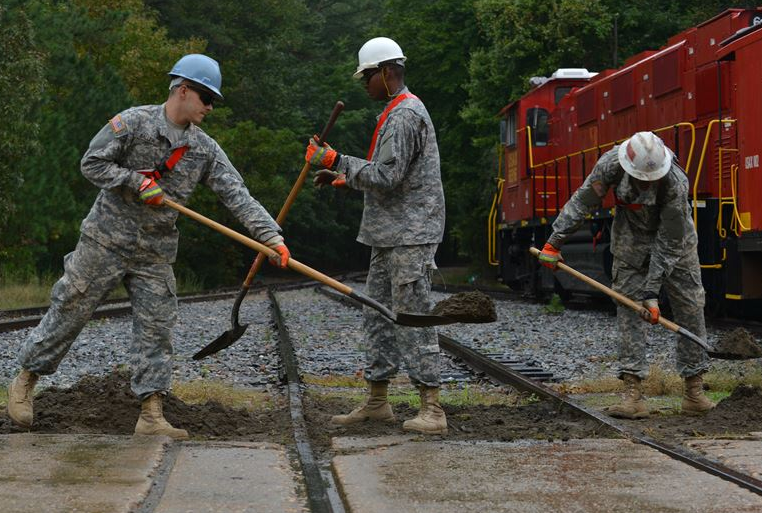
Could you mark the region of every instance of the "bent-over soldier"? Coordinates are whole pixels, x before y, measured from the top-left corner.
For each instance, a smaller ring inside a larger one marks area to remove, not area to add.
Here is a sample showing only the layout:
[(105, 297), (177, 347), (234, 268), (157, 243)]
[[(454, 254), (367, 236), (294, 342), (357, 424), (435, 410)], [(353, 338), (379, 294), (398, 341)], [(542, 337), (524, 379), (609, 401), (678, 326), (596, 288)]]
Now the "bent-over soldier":
[[(592, 172), (563, 208), (553, 225), (553, 231), (539, 257), (542, 264), (554, 269), (561, 257), (560, 250), (565, 240), (577, 231), (587, 215), (598, 209), (609, 189), (614, 188), (616, 211), (613, 222), (610, 248), (613, 255), (612, 288), (623, 295), (640, 300), (648, 313), (645, 317), (652, 324), (657, 324), (660, 313), (658, 300), (662, 288), (668, 297), (676, 322), (702, 338), (707, 338), (704, 315), (705, 293), (702, 284), (697, 248), (697, 234), (692, 220), (689, 199), (689, 183), (687, 177), (661, 139), (651, 132), (639, 132), (600, 157)], [(606, 409), (610, 416), (628, 418), (648, 418), (649, 412), (642, 393), (642, 382), (648, 375), (646, 356), (646, 326), (630, 308), (617, 304), (617, 317), (619, 328), (619, 376), (625, 383), (626, 389), (621, 402)], [(709, 369), (706, 351), (694, 343), (677, 336), (677, 370), (684, 379), (683, 413), (702, 413), (715, 406), (704, 394), (702, 375)]]

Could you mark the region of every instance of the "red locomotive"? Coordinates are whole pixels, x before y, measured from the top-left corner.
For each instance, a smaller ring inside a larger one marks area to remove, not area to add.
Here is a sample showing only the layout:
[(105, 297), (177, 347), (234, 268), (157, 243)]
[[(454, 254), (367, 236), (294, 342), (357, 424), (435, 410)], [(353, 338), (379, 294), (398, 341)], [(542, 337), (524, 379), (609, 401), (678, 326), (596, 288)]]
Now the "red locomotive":
[[(499, 279), (513, 287), (566, 294), (593, 290), (564, 273), (552, 273), (538, 266), (527, 250), (530, 246), (541, 247), (551, 232), (551, 225), (560, 209), (589, 173), (601, 154), (637, 131), (650, 130), (658, 134), (672, 150), (689, 177), (692, 190), (691, 200), (698, 234), (703, 283), (711, 304), (757, 309), (762, 305), (762, 167), (762, 9), (730, 9), (698, 26), (677, 34), (660, 50), (643, 52), (628, 59), (623, 67), (594, 74), (582, 69), (560, 69), (549, 78), (532, 79), (533, 89), (501, 110), (501, 162), (495, 197), (489, 219), (488, 238), (490, 263), (499, 267)], [(602, 206), (562, 249), (566, 263), (605, 283), (610, 283), (611, 255), (609, 251), (610, 228), (615, 209), (611, 192)]]

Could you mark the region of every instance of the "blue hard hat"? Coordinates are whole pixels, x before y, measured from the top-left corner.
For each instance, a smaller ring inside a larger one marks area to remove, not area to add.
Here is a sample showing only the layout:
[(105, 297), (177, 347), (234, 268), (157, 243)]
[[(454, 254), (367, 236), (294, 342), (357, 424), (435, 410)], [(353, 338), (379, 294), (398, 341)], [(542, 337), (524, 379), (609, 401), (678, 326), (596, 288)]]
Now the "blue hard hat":
[(219, 65), (215, 60), (207, 56), (200, 54), (188, 54), (179, 59), (168, 74), (173, 77), (181, 77), (201, 85), (214, 93), (220, 99), (224, 98), (220, 90), (222, 80)]

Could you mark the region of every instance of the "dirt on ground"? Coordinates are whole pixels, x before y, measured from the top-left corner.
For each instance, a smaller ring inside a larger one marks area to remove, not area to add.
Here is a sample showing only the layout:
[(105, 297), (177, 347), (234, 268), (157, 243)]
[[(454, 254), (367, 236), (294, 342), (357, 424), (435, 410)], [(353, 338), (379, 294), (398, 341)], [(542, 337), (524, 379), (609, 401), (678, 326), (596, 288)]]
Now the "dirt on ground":
[(732, 331), (721, 338), (715, 346), (713, 351), (722, 354), (731, 359), (750, 359), (762, 357), (762, 349), (751, 334), (745, 328), (737, 328)]
[(432, 310), (432, 314), (448, 317), (457, 320), (458, 322), (473, 323), (485, 323), (497, 321), (495, 305), (490, 297), (478, 291), (470, 291), (455, 294), (444, 300), (437, 303)]
[[(140, 412), (140, 400), (130, 391), (129, 374), (116, 372), (102, 377), (88, 376), (69, 389), (50, 388), (43, 390), (35, 397), (34, 404), (35, 415), (32, 433), (132, 435)], [(290, 416), (287, 408), (251, 411), (226, 407), (214, 401), (201, 405), (186, 404), (170, 393), (164, 400), (164, 416), (171, 424), (188, 430), (192, 438), (252, 441), (265, 441), (283, 443), (292, 439), (292, 433)], [(11, 422), (4, 407), (0, 413), (0, 435), (20, 431)]]
[[(442, 405), (447, 417), (449, 433), (442, 438), (449, 440), (474, 440), (511, 441), (521, 439), (550, 440), (565, 440), (581, 438), (609, 438), (618, 436), (615, 432), (598, 422), (583, 416), (567, 408), (559, 409), (554, 403), (543, 401), (522, 406), (481, 406), (477, 405), (463, 406)], [(349, 427), (333, 426), (330, 421), (332, 415), (347, 413), (358, 406), (358, 402), (347, 398), (329, 397), (308, 393), (304, 398), (305, 414), (310, 432), (310, 437), (318, 450), (330, 449), (331, 438), (340, 436), (369, 437), (412, 434), (401, 429), (403, 421), (416, 416), (418, 410), (407, 405), (395, 405), (393, 409), (397, 420), (389, 423), (363, 423)]]
[(666, 415), (652, 414), (650, 418), (641, 420), (619, 420), (619, 422), (634, 430), (641, 430), (647, 435), (662, 441), (674, 444), (678, 444), (689, 438), (702, 437), (713, 437), (744, 436), (751, 432), (762, 431), (762, 390), (757, 387), (743, 385), (736, 388), (732, 394), (717, 404), (716, 408), (702, 415)]

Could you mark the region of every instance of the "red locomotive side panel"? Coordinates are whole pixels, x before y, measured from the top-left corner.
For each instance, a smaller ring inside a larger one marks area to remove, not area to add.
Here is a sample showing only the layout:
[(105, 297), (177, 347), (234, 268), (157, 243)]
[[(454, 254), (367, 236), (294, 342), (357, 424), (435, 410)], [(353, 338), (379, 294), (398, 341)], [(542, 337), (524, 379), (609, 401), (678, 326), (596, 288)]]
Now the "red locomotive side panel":
[(720, 59), (733, 59), (726, 62), (734, 67), (730, 76), (731, 88), (734, 93), (731, 98), (732, 110), (737, 113), (738, 153), (738, 165), (733, 174), (737, 176), (738, 198), (736, 208), (743, 233), (762, 230), (762, 166), (759, 159), (762, 154), (762, 57), (762, 23), (753, 28), (749, 34), (729, 44), (717, 53)]
[[(748, 299), (762, 301), (762, 105), (762, 57), (762, 9), (730, 9), (701, 24), (673, 36), (661, 50), (642, 52), (629, 58), (619, 70), (606, 70), (584, 80), (565, 80), (560, 71), (502, 110), (505, 125), (503, 163), (505, 178), (500, 214), (500, 256), (496, 257), (502, 281), (514, 285), (523, 284), (533, 290), (584, 291), (552, 274), (545, 273), (525, 257), (528, 245), (541, 246), (549, 234), (555, 216), (593, 168), (599, 156), (634, 133), (647, 130), (657, 133), (673, 151), (688, 175), (691, 188), (691, 202), (698, 234), (703, 283), (713, 301)], [(608, 241), (614, 208), (611, 193), (564, 249), (566, 260), (605, 282), (611, 265)]]

